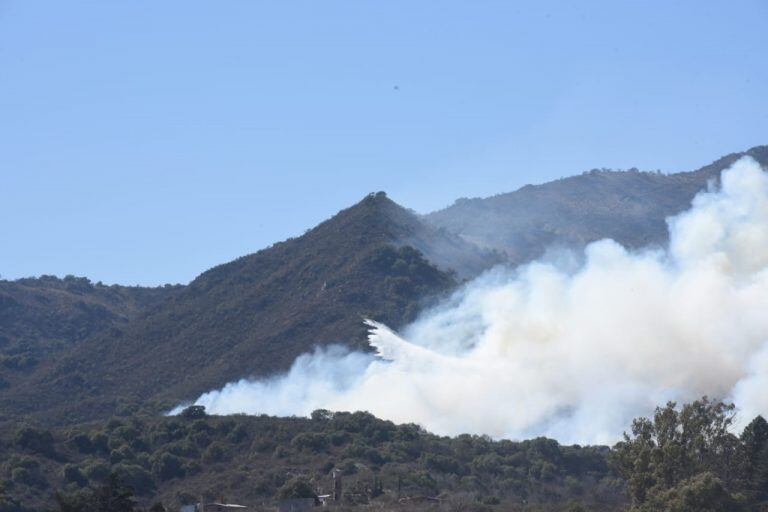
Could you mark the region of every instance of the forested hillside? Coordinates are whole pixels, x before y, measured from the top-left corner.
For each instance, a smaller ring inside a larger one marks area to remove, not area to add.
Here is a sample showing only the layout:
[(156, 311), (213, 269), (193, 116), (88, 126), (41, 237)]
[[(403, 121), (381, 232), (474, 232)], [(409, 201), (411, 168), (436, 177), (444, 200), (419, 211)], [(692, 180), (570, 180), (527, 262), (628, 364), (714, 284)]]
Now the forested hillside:
[(533, 511), (731, 512), (765, 510), (768, 504), (768, 423), (758, 416), (741, 432), (733, 432), (733, 406), (705, 399), (680, 407), (670, 404), (657, 410), (652, 418), (637, 418), (623, 441), (612, 447), (563, 446), (545, 437), (518, 442), (466, 435), (451, 438), (434, 436), (415, 425), (396, 425), (363, 412), (340, 413), (318, 410), (309, 418), (284, 418), (243, 416), (208, 417), (202, 408), (192, 407), (178, 417), (145, 417), (127, 414), (106, 421), (53, 430), (21, 426), (0, 435), (0, 479), (5, 495), (4, 512), (39, 510), (47, 506), (60, 511), (97, 510), (102, 492), (134, 494), (137, 505), (161, 510), (159, 502), (173, 511), (183, 504), (222, 499), (248, 505), (251, 510), (269, 510), (280, 498), (310, 497), (332, 491), (331, 471), (338, 470), (343, 479), (342, 509), (408, 510)]
[[(169, 286), (154, 288), (111, 286), (91, 282), (87, 279), (70, 276), (60, 279), (52, 275), (13, 281), (0, 281), (0, 390), (14, 390), (30, 386), (29, 380), (32, 374), (62, 354), (74, 350), (77, 345), (92, 336), (104, 333), (114, 333), (132, 321), (136, 320), (180, 291), (181, 286)], [(34, 401), (18, 402), (19, 410), (34, 411), (38, 404)]]
[[(96, 285), (79, 278), (48, 278), (0, 282), (0, 410), (7, 414), (30, 416), (43, 423), (70, 423), (108, 417), (117, 407), (159, 412), (232, 380), (251, 376), (261, 377), (286, 370), (296, 357), (315, 346), (336, 343), (366, 350), (364, 316), (398, 327), (413, 319), (423, 306), (454, 289), (457, 283), (499, 263), (523, 262), (552, 245), (573, 245), (608, 236), (632, 246), (664, 241), (664, 216), (684, 208), (696, 192), (741, 154), (733, 154), (693, 173), (667, 175), (633, 172), (595, 172), (482, 200), (463, 201), (424, 220), (389, 200), (383, 193), (373, 194), (301, 236), (208, 270), (186, 286), (151, 289)], [(768, 159), (765, 145), (746, 152), (761, 161)]]
[(370, 196), (303, 235), (204, 272), (187, 286), (155, 304), (134, 321), (110, 324), (45, 364), (38, 365), (25, 386), (10, 386), (0, 392), (1, 408), (14, 414), (31, 413), (42, 423), (69, 423), (107, 417), (118, 407), (138, 407), (157, 413), (234, 379), (249, 376), (263, 376), (287, 369), (297, 356), (315, 346), (336, 343), (367, 350), (364, 316), (397, 326), (414, 319), (420, 308), (453, 288), (458, 280), (453, 271), (436, 267), (406, 241), (425, 247), (446, 244), (466, 250), (479, 269), (491, 266), (496, 260), (449, 235), (423, 225), (415, 216), (380, 194)]
[[(424, 219), (390, 201), (383, 193), (372, 194), (304, 234), (203, 272), (188, 285), (153, 288), (109, 286), (70, 276), (0, 281), (0, 504), (0, 510), (103, 510), (88, 504), (120, 492), (130, 510), (133, 492), (142, 508), (159, 501), (175, 507), (199, 498), (227, 497), (261, 506), (302, 489), (327, 490), (330, 469), (342, 470), (348, 490), (345, 504), (351, 507), (366, 503), (377, 509), (492, 510), (618, 510), (649, 511), (764, 510), (768, 483), (768, 425), (758, 417), (744, 433), (734, 431), (730, 406), (704, 400), (679, 409), (672, 405), (659, 409), (655, 417), (634, 422), (625, 441), (613, 447), (564, 447), (551, 440), (495, 441), (477, 436), (437, 437), (413, 425), (395, 425), (363, 413), (316, 412), (312, 418), (212, 417), (191, 410), (185, 417), (163, 417), (164, 411), (243, 376), (267, 377), (288, 369), (297, 356), (319, 346), (337, 343), (367, 351), (365, 317), (397, 328), (415, 319), (420, 311), (455, 290), (460, 283), (497, 264), (527, 261), (552, 245), (579, 245), (608, 235), (632, 247), (665, 241), (664, 217), (685, 208), (695, 193), (741, 155), (733, 154), (693, 173), (672, 174), (597, 171), (484, 200), (466, 200)], [(768, 146), (746, 152), (765, 164), (768, 160)]]

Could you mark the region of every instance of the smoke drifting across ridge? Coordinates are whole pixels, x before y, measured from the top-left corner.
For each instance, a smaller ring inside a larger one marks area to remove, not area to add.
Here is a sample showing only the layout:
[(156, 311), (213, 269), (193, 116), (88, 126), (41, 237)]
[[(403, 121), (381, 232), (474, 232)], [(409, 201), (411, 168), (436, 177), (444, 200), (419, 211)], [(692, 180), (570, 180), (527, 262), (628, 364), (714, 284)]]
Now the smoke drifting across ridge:
[(528, 264), (517, 269), (496, 268), (463, 287), (449, 301), (425, 313), (400, 336), (385, 326), (371, 322), (370, 342), (377, 350), (377, 356), (352, 352), (339, 347), (318, 349), (297, 359), (289, 373), (267, 380), (242, 380), (205, 394), (195, 401), (215, 414), (254, 413), (306, 415), (314, 409), (363, 410), (397, 422), (415, 422), (439, 434), (475, 433), (516, 439), (545, 435), (563, 442), (613, 443), (636, 416), (650, 414), (655, 406), (669, 400), (691, 401), (705, 394), (735, 401), (743, 421), (768, 410), (768, 176), (755, 161), (745, 157), (722, 174), (720, 187), (699, 193), (690, 210), (668, 220), (670, 239), (668, 248), (630, 252), (609, 239), (590, 244), (583, 253)]

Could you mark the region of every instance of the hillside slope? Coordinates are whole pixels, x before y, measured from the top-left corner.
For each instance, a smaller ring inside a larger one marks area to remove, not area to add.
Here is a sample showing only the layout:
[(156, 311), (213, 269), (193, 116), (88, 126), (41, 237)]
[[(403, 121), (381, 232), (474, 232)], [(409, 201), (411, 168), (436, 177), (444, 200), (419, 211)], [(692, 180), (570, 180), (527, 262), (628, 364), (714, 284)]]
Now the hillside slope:
[[(428, 248), (441, 245), (463, 246), (476, 257), (480, 253), (455, 237), (424, 225), (417, 217), (380, 194), (370, 196), (299, 237), (206, 271), (187, 286), (136, 321), (93, 335), (56, 361), (41, 364), (30, 387), (0, 391), (0, 407), (20, 413), (38, 413), (38, 419), (47, 422), (71, 422), (110, 415), (119, 403), (142, 403), (157, 411), (232, 380), (251, 375), (264, 376), (287, 369), (297, 356), (317, 345), (340, 343), (357, 348), (367, 348), (362, 317), (370, 317), (397, 326), (413, 319), (424, 301), (450, 290), (457, 284), (453, 273), (437, 268), (406, 241)], [(486, 265), (494, 261), (490, 255)]]
[[(400, 497), (437, 495), (456, 504), (450, 510), (485, 512), (514, 510), (523, 500), (536, 505), (536, 511), (563, 511), (561, 504), (575, 498), (595, 511), (621, 510), (624, 501), (618, 479), (610, 470), (606, 460), (610, 452), (606, 447), (563, 446), (546, 438), (520, 442), (494, 441), (479, 436), (441, 437), (427, 433), (415, 425), (396, 425), (363, 412), (330, 414), (321, 411), (312, 418), (278, 418), (259, 416), (184, 418), (124, 416), (90, 424), (46, 430), (25, 428), (0, 432), (0, 482), (5, 482), (10, 499), (20, 503), (19, 507), (0, 508), (3, 512), (28, 512), (53, 509), (52, 490), (76, 493), (83, 486), (99, 487), (112, 470), (131, 486), (144, 508), (161, 500), (170, 511), (200, 500), (215, 501), (226, 495), (227, 501), (248, 505), (250, 510), (274, 510), (280, 490), (295, 477), (311, 481), (325, 493), (333, 488), (331, 469), (342, 470), (345, 507), (336, 510), (352, 510), (355, 504), (363, 506), (362, 510), (415, 510), (398, 502)], [(473, 496), (491, 497), (496, 507), (481, 506)], [(370, 493), (374, 477), (381, 487), (378, 492)], [(436, 510), (422, 503), (418, 509)]]
[(697, 192), (705, 188), (709, 180), (718, 178), (721, 171), (744, 155), (750, 155), (763, 165), (768, 165), (768, 146), (759, 146), (742, 153), (728, 155), (707, 166), (695, 171), (667, 175), (663, 174), (631, 171), (620, 172), (595, 170), (579, 175), (535, 186), (529, 185), (516, 191), (487, 198), (461, 199), (448, 208), (425, 215), (425, 220), (435, 226), (444, 228), (480, 246), (505, 252), (512, 263), (522, 263), (538, 257), (550, 246), (580, 246), (602, 238), (611, 238), (630, 248), (665, 243), (667, 234), (665, 219), (686, 209)]
[(0, 388), (21, 385), (37, 365), (57, 356), (60, 352), (70, 350), (77, 344), (94, 335), (127, 324), (180, 290), (181, 286), (169, 286), (154, 288), (111, 286), (91, 283), (88, 279), (69, 276), (61, 279), (51, 276), (43, 276), (39, 278), (27, 278), (14, 281), (0, 281)]
[[(744, 153), (735, 153), (694, 172), (669, 175), (634, 172), (594, 172), (485, 199), (462, 200), (448, 208), (421, 218), (392, 202), (383, 193), (373, 194), (302, 235), (204, 272), (187, 286), (149, 289), (95, 285), (78, 278), (0, 281), (0, 414), (29, 418), (45, 423), (69, 423), (109, 416), (117, 409), (158, 411), (247, 375), (263, 377), (286, 370), (297, 356), (319, 345), (341, 343), (351, 347), (367, 349), (362, 317), (370, 317), (396, 327), (412, 320), (424, 304), (454, 288), (460, 282), (503, 260), (520, 263), (540, 255), (550, 245), (578, 245), (609, 236), (631, 247), (663, 242), (666, 235), (665, 217), (686, 208), (694, 194)], [(768, 163), (768, 145), (745, 152), (764, 164)]]

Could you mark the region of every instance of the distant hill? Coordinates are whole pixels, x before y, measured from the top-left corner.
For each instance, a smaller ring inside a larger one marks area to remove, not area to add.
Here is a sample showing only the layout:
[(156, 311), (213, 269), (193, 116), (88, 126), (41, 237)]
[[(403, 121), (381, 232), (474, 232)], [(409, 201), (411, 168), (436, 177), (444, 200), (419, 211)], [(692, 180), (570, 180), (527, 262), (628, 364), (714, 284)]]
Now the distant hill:
[[(188, 285), (128, 324), (104, 319), (105, 326), (61, 356), (40, 365), (26, 388), (0, 390), (0, 407), (24, 413), (43, 411), (45, 420), (69, 422), (110, 415), (118, 403), (151, 401), (157, 411), (244, 376), (264, 376), (286, 370), (297, 356), (317, 345), (339, 343), (366, 350), (364, 316), (398, 326), (412, 320), (425, 302), (454, 288), (458, 274), (449, 267), (464, 251), (470, 263), (462, 269), (477, 272), (497, 262), (496, 256), (478, 250), (455, 236), (427, 225), (381, 193), (369, 196), (299, 237), (206, 271)], [(431, 255), (441, 268), (432, 264), (414, 245)]]
[(528, 185), (516, 191), (486, 198), (461, 199), (445, 209), (426, 215), (424, 219), (432, 225), (446, 229), (479, 246), (504, 252), (512, 263), (522, 263), (540, 257), (550, 246), (581, 246), (602, 238), (611, 238), (630, 248), (664, 243), (667, 237), (666, 218), (686, 209), (697, 192), (707, 187), (708, 180), (717, 179), (722, 171), (744, 155), (750, 155), (764, 166), (768, 165), (768, 146), (759, 146), (742, 153), (730, 154), (699, 170), (668, 175), (648, 172), (595, 170), (540, 185)]

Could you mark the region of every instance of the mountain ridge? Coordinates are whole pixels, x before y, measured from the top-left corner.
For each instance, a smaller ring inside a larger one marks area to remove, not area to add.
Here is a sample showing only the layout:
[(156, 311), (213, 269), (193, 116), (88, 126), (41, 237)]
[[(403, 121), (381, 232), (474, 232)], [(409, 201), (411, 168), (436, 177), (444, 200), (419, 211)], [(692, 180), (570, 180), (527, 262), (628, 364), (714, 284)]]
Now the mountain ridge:
[(413, 319), (428, 299), (451, 291), (457, 283), (455, 275), (432, 264), (416, 249), (401, 242), (406, 238), (427, 239), (441, 236), (439, 231), (421, 225), (416, 216), (380, 194), (372, 194), (302, 235), (206, 271), (161, 304), (133, 322), (95, 334), (55, 360), (45, 361), (31, 378), (27, 392), (0, 391), (0, 408), (22, 412), (17, 403), (33, 403), (52, 421), (69, 422), (107, 416), (119, 403), (146, 404), (157, 412), (230, 381), (249, 376), (264, 377), (287, 369), (297, 356), (315, 346), (339, 343), (361, 350), (367, 350), (366, 329), (361, 320), (364, 315), (397, 326)]
[(666, 241), (666, 218), (688, 208), (694, 196), (725, 169), (743, 156), (751, 156), (763, 166), (768, 165), (768, 146), (756, 146), (746, 151), (730, 154), (694, 171), (664, 174), (650, 172), (594, 170), (538, 185), (527, 185), (517, 190), (484, 198), (462, 199), (443, 209), (423, 215), (425, 222), (447, 230), (481, 247), (506, 254), (511, 265), (519, 264), (540, 257), (548, 247), (560, 245), (579, 247), (602, 238), (611, 238), (630, 248), (661, 244)]
[[(593, 172), (484, 199), (460, 201), (438, 213), (469, 204), (458, 227), (429, 216), (420, 216), (390, 200), (383, 192), (373, 193), (301, 235), (206, 270), (186, 286), (151, 289), (100, 285), (76, 278), (0, 281), (0, 337), (3, 362), (39, 345), (35, 364), (13, 369), (13, 363), (0, 365), (0, 412), (42, 423), (68, 424), (108, 417), (119, 409), (159, 413), (205, 392), (244, 377), (264, 378), (287, 370), (297, 356), (319, 346), (340, 343), (352, 349), (368, 350), (363, 316), (397, 328), (414, 319), (420, 310), (454, 290), (462, 282), (497, 264), (521, 264), (553, 245), (582, 245), (596, 238), (612, 237), (630, 247), (663, 242), (666, 231), (665, 216), (685, 208), (695, 193), (743, 154), (750, 154), (764, 165), (768, 162), (768, 146), (759, 146), (746, 152), (730, 154), (694, 172), (669, 175), (634, 172)], [(470, 228), (477, 225), (500, 232), (500, 240), (484, 239)], [(71, 323), (66, 339), (55, 329)], [(22, 332), (11, 344), (7, 332)], [(585, 209), (580, 216), (571, 215), (574, 208)], [(514, 217), (522, 208), (529, 216)], [(36, 301), (20, 300), (28, 295), (37, 297)], [(509, 197), (522, 200), (510, 206)]]

